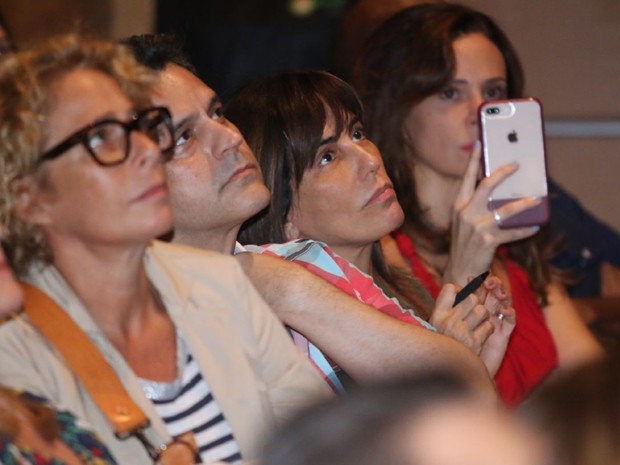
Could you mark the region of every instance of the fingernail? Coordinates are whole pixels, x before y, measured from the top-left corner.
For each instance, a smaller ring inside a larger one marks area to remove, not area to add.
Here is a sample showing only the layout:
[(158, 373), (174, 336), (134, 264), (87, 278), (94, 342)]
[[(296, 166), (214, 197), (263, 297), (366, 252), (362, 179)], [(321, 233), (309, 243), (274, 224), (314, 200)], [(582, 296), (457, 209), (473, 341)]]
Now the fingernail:
[(479, 149), (481, 144), (479, 140), (475, 140), (473, 144), (473, 150), (475, 150)]
[(537, 232), (540, 230), (540, 226), (532, 226), (531, 229), (532, 231)]

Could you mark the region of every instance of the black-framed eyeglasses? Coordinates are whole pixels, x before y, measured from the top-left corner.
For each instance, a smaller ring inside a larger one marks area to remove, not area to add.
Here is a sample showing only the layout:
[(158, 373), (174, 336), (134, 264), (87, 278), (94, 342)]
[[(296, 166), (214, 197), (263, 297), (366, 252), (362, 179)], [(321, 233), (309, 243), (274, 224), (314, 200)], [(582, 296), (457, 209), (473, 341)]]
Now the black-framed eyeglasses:
[(45, 161), (55, 159), (77, 144), (82, 144), (97, 163), (103, 166), (111, 166), (123, 163), (129, 156), (131, 148), (130, 143), (131, 131), (138, 131), (150, 138), (160, 149), (166, 161), (172, 156), (175, 144), (173, 133), (173, 127), (170, 112), (166, 107), (152, 107), (139, 112), (128, 122), (123, 122), (116, 119), (105, 119), (89, 125), (77, 131), (43, 154), (38, 162), (40, 164)]

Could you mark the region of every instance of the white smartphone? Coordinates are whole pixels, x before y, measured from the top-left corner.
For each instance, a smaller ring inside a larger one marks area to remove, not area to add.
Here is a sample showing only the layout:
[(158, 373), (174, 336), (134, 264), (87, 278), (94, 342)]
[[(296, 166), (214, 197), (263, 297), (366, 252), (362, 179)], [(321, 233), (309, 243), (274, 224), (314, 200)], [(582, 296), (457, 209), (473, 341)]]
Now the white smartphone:
[(535, 207), (503, 220), (500, 227), (505, 228), (539, 225), (549, 220), (549, 209), (543, 119), (541, 102), (533, 97), (516, 99), (488, 101), (483, 103), (479, 109), (479, 125), (485, 176), (488, 176), (499, 167), (517, 161), (519, 169), (494, 189), (489, 198), (488, 206), (489, 210), (495, 210), (508, 202), (527, 197), (536, 197), (541, 199), (541, 203)]

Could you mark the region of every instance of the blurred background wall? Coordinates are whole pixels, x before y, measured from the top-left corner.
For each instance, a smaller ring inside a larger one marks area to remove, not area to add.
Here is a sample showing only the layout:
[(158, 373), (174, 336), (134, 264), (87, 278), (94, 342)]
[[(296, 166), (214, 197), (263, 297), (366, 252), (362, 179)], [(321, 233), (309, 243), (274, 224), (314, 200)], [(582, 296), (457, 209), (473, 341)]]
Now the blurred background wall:
[(18, 44), (25, 44), (36, 41), (55, 33), (59, 33), (77, 29), (97, 36), (114, 39), (137, 33), (152, 32), (155, 28), (156, 0), (0, 0), (0, 10), (8, 24), (12, 35)]
[[(553, 177), (597, 216), (620, 230), (620, 34), (620, 2), (616, 0), (463, 0), (465, 4), (484, 11), (496, 19), (506, 31), (518, 50), (527, 74), (527, 93), (543, 99), (548, 132), (549, 169)], [(162, 29), (179, 31), (190, 41), (193, 56), (204, 79), (225, 95), (257, 69), (256, 73), (270, 72), (283, 67), (310, 63), (322, 67), (329, 67), (329, 48), (341, 12), (347, 2), (342, 0), (158, 0), (79, 0), (0, 0), (0, 8), (18, 45), (23, 45), (51, 34), (75, 28), (103, 37), (115, 39), (129, 35)]]

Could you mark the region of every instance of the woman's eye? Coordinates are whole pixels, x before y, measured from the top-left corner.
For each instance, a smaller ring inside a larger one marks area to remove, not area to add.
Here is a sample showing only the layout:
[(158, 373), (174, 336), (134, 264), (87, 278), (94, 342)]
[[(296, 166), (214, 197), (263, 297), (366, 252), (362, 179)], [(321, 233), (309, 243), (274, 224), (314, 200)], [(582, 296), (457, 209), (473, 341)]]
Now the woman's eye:
[(88, 144), (91, 148), (95, 149), (109, 144), (114, 141), (115, 133), (122, 132), (117, 130), (115, 126), (111, 125), (104, 125), (106, 124), (93, 128), (88, 134)]
[(88, 141), (89, 146), (93, 148), (100, 146), (105, 143), (105, 134), (100, 131), (96, 131), (98, 132), (91, 133), (89, 136)]
[(507, 94), (507, 92), (505, 86), (501, 86), (497, 85), (499, 86), (494, 86), (485, 90), (484, 95), (486, 99), (499, 99), (506, 98)]
[(451, 86), (444, 89), (444, 90), (440, 91), (440, 96), (442, 99), (449, 100), (454, 100), (458, 98), (458, 90), (454, 87)]
[(334, 160), (334, 155), (330, 152), (326, 152), (320, 156), (318, 163), (319, 166), (324, 166), (330, 163)]
[(360, 128), (355, 128), (352, 133), (352, 140), (355, 142), (359, 142), (366, 138), (366, 134), (363, 128), (359, 127)]

